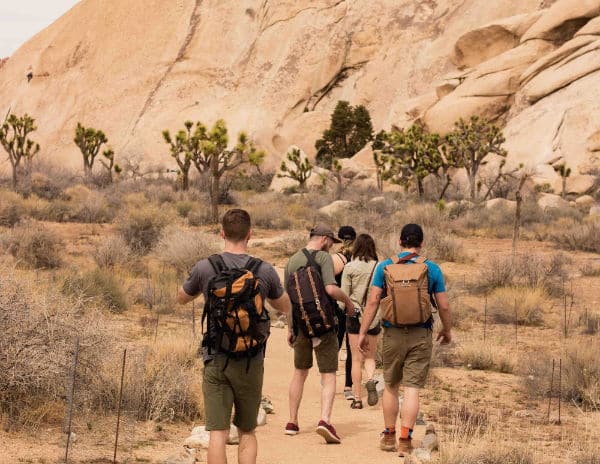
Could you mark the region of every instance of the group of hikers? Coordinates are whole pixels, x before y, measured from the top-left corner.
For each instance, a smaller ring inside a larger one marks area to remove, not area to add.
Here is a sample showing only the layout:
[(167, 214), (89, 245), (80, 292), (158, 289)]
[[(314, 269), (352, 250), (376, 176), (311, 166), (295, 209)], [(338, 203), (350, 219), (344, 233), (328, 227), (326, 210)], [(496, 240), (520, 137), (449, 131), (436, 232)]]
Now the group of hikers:
[[(231, 421), (239, 430), (238, 463), (255, 464), (257, 453), (255, 430), (262, 397), (265, 351), (271, 323), (265, 302), (288, 319), (288, 341), (294, 352), (294, 370), (289, 389), (289, 420), (283, 433), (292, 436), (300, 432), (298, 416), (305, 382), (313, 365), (313, 352), (321, 378), (321, 415), (315, 431), (330, 444), (340, 443), (341, 439), (331, 422), (340, 348), (345, 344), (346, 350), (344, 395), (353, 409), (362, 409), (362, 368), (366, 373), (367, 403), (373, 407), (379, 400), (374, 373), (378, 337), (382, 334), (381, 354), (383, 363), (384, 388), (382, 400), (384, 425), (379, 442), (380, 449), (405, 456), (412, 451), (412, 435), (419, 411), (419, 390), (424, 387), (429, 369), (433, 344), (433, 312), (437, 309), (442, 326), (436, 339), (445, 344), (451, 342), (451, 316), (442, 273), (438, 265), (420, 255), (424, 237), (422, 228), (416, 224), (407, 224), (401, 230), (398, 255), (380, 262), (374, 239), (369, 234), (358, 234), (352, 226), (342, 226), (336, 236), (331, 228), (322, 224), (312, 227), (306, 246), (290, 257), (285, 268), (283, 286), (274, 266), (248, 254), (248, 243), (252, 234), (250, 214), (243, 209), (230, 209), (222, 218), (221, 236), (224, 241), (224, 252), (199, 261), (193, 268), (178, 294), (178, 303), (185, 304), (202, 294), (205, 302), (202, 320), (205, 327), (201, 348), (204, 363), (203, 386), (206, 426), (210, 434), (207, 464), (226, 464), (226, 447)], [(404, 389), (401, 412), (398, 396), (400, 385)], [(333, 248), (337, 243), (341, 246), (335, 254)]]

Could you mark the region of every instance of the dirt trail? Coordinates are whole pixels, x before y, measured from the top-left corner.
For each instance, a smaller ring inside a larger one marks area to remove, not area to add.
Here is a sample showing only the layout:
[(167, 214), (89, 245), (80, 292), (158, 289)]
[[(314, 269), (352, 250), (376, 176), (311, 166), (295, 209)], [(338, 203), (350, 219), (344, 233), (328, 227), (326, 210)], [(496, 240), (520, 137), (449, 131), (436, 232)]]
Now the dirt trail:
[[(333, 463), (362, 464), (400, 461), (395, 453), (386, 453), (378, 450), (378, 437), (383, 423), (381, 407), (381, 400), (377, 406), (371, 408), (366, 405), (366, 394), (362, 397), (366, 407), (362, 410), (351, 410), (349, 401), (345, 400), (342, 393), (344, 381), (342, 362), (338, 371), (337, 390), (332, 417), (332, 421), (342, 439), (341, 445), (326, 445), (323, 439), (314, 432), (320, 413), (320, 378), (315, 364), (306, 382), (299, 418), (301, 434), (291, 437), (284, 435), (283, 431), (288, 419), (288, 386), (293, 372), (293, 353), (285, 341), (287, 329), (272, 329), (265, 364), (265, 378), (263, 392), (272, 400), (275, 410), (275, 415), (269, 415), (267, 425), (258, 429), (259, 451), (258, 464), (295, 463), (306, 463), (319, 462), (323, 464)], [(229, 462), (236, 463), (236, 447), (228, 447)]]

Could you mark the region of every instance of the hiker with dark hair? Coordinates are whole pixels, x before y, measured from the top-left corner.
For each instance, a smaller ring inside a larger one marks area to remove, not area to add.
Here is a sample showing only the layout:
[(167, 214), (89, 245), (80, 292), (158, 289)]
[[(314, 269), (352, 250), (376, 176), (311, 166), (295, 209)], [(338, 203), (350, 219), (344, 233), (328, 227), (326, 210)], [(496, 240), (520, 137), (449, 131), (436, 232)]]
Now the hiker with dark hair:
[(377, 337), (381, 330), (379, 323), (380, 317), (379, 311), (367, 332), (368, 346), (364, 354), (358, 349), (358, 341), (360, 326), (360, 316), (365, 306), (370, 285), (378, 260), (375, 243), (372, 237), (366, 234), (361, 234), (355, 240), (353, 250), (352, 259), (344, 268), (341, 288), (352, 300), (356, 311), (355, 315), (347, 317), (346, 327), (351, 351), (352, 366), (351, 371), (354, 398), (351, 404), (351, 409), (362, 409), (363, 405), (361, 397), (362, 369), (364, 364), (367, 376), (366, 388), (368, 395), (367, 401), (370, 406), (377, 404), (378, 398), (376, 387), (376, 382), (373, 378), (375, 371), (375, 353), (377, 345)]
[(262, 394), (265, 349), (270, 329), (270, 319), (264, 304), (265, 299), (277, 310), (289, 316), (291, 309), (289, 299), (273, 266), (254, 257), (248, 255), (248, 242), (251, 236), (251, 218), (245, 210), (233, 209), (226, 212), (222, 219), (221, 237), (224, 241), (224, 252), (198, 262), (178, 293), (177, 300), (178, 304), (187, 304), (202, 293), (205, 301), (203, 320), (206, 324), (201, 347), (204, 364), (203, 377), (203, 388), (206, 424), (206, 430), (211, 431), (207, 458), (208, 464), (226, 464), (226, 444), (229, 434), (232, 409), (235, 404), (233, 423), (238, 429), (240, 441), (238, 451), (239, 463), (256, 463), (257, 445), (255, 431)]
[(294, 371), (289, 390), (289, 402), (290, 418), (285, 428), (285, 435), (295, 435), (299, 433), (298, 412), (306, 379), (313, 364), (313, 350), (321, 377), (321, 415), (316, 431), (328, 443), (341, 443), (340, 438), (330, 421), (336, 389), (336, 374), (338, 363), (337, 319), (335, 315), (336, 304), (334, 300), (344, 302), (350, 310), (348, 314), (353, 314), (353, 304), (346, 294), (342, 292), (335, 280), (333, 261), (329, 251), (334, 243), (339, 243), (331, 229), (324, 225), (318, 225), (311, 230), (308, 245), (289, 258), (284, 275), (285, 285), (292, 302), (292, 319), (289, 324), (288, 343), (294, 348)]
[[(351, 226), (346, 225), (339, 228), (338, 233), (338, 237), (341, 242), (340, 248), (337, 252), (332, 254), (334, 268), (334, 272), (337, 285), (341, 287), (342, 278), (342, 274), (346, 264), (351, 260), (352, 256), (353, 245), (357, 235), (355, 229)], [(336, 315), (338, 319), (338, 332), (337, 337), (340, 351), (344, 343), (346, 348), (344, 396), (347, 400), (354, 400), (354, 395), (352, 391), (352, 355), (346, 328), (346, 317), (344, 312), (338, 307), (336, 307)]]
[[(358, 344), (363, 353), (368, 352), (370, 343), (367, 334), (381, 302), (381, 315), (384, 334), (382, 351), (384, 368), (385, 389), (383, 395), (384, 430), (380, 439), (380, 449), (387, 451), (399, 450), (399, 456), (405, 456), (412, 451), (412, 432), (419, 412), (419, 390), (425, 386), (432, 354), (432, 341), (433, 322), (431, 302), (436, 304), (442, 324), (437, 340), (444, 344), (451, 343), (451, 314), (442, 273), (438, 265), (419, 255), (423, 242), (423, 230), (418, 224), (406, 224), (400, 234), (401, 253), (379, 264), (375, 271), (366, 308), (361, 323)], [(398, 389), (401, 384), (404, 388), (404, 399), (402, 405), (399, 440), (396, 442), (396, 426), (399, 410)]]

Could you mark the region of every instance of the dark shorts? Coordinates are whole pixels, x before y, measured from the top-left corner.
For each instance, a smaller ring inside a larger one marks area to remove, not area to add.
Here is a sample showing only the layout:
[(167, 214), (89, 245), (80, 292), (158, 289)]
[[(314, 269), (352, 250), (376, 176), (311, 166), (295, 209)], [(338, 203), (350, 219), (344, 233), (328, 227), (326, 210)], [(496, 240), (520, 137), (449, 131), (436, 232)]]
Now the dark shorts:
[(318, 346), (314, 347), (312, 345), (311, 339), (307, 338), (300, 330), (294, 342), (294, 364), (295, 368), (304, 370), (309, 369), (313, 366), (313, 349), (316, 357), (318, 367), (320, 373), (336, 373), (338, 366), (338, 351), (339, 349), (336, 330), (329, 332), (320, 337), (321, 341)]
[[(346, 317), (346, 328), (348, 333), (355, 335), (359, 334), (360, 330), (360, 326), (361, 322), (359, 318), (353, 317)], [(367, 331), (367, 335), (377, 336), (381, 331), (381, 326), (377, 324), (377, 326)]]
[(432, 339), (432, 328), (417, 327), (395, 328), (384, 328), (382, 350), (384, 370), (384, 379), (386, 384), (393, 387), (401, 384), (406, 387), (423, 388), (426, 382), (432, 355), (433, 340)]
[(261, 401), (264, 370), (264, 357), (259, 354), (250, 360), (249, 369), (247, 359), (230, 359), (225, 370), (223, 369), (227, 360), (226, 356), (217, 356), (205, 365), (203, 375), (203, 388), (206, 425), (206, 430), (226, 430), (230, 428), (232, 409), (235, 405), (235, 411), (233, 422), (239, 429), (245, 432), (249, 432), (255, 429), (257, 425), (257, 416)]

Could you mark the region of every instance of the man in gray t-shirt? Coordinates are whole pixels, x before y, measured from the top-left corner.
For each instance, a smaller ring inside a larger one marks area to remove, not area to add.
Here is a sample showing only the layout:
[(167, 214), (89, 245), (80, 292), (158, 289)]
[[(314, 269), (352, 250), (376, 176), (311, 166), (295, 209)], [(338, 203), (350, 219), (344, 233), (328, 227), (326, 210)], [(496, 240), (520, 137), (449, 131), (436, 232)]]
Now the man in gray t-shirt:
[[(229, 434), (232, 409), (235, 403), (235, 412), (233, 422), (239, 430), (240, 442), (238, 450), (239, 462), (256, 463), (257, 447), (255, 431), (261, 398), (264, 373), (264, 354), (261, 349), (251, 358), (230, 358), (224, 353), (219, 353), (218, 347), (212, 347), (210, 356), (206, 345), (211, 339), (210, 334), (204, 334), (203, 346), (204, 369), (203, 374), (203, 390), (206, 424), (206, 429), (210, 432), (210, 436), (207, 460), (209, 464), (226, 464), (226, 444)], [(248, 254), (248, 244), (251, 234), (251, 224), (250, 217), (246, 211), (239, 209), (229, 210), (223, 217), (221, 233), (225, 246), (221, 256), (227, 268), (244, 268), (251, 258)], [(259, 291), (264, 300), (268, 301), (273, 308), (289, 316), (291, 309), (289, 298), (284, 291), (276, 271), (270, 264), (262, 262), (256, 272), (259, 282)], [(205, 259), (197, 263), (179, 291), (177, 299), (178, 303), (186, 304), (202, 293), (206, 301), (209, 280), (217, 274), (209, 261)], [(267, 333), (270, 322), (267, 317), (262, 323), (267, 324), (264, 328)]]

